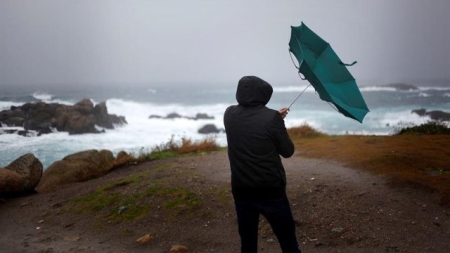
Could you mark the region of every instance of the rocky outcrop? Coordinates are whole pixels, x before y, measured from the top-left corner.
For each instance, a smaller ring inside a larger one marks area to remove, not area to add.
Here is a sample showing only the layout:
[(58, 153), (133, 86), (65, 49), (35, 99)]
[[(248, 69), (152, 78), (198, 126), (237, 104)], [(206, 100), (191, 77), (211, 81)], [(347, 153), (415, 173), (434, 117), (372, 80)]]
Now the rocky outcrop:
[(415, 86), (410, 84), (402, 83), (390, 83), (392, 84), (388, 84), (380, 86), (380, 87), (384, 87), (395, 88), (397, 90), (403, 90), (407, 91), (412, 90), (417, 90), (419, 89)]
[(199, 120), (210, 119), (214, 119), (214, 117), (212, 116), (210, 116), (204, 113), (197, 113), (195, 117), (193, 117), (183, 116), (177, 113), (170, 113), (165, 116), (155, 115), (150, 115), (149, 118), (152, 119), (172, 119), (181, 118), (193, 120)]
[(418, 115), (423, 117), (427, 116), (430, 117), (431, 120), (438, 121), (450, 121), (450, 113), (438, 110), (430, 111), (425, 110), (427, 109), (422, 108), (420, 109), (418, 109), (412, 110), (412, 113), (416, 113)]
[(206, 124), (198, 130), (198, 133), (202, 134), (206, 134), (217, 133), (224, 132), (224, 130), (223, 129), (219, 129), (213, 124)]
[(48, 167), (43, 174), (42, 179), (37, 188), (38, 191), (45, 191), (54, 189), (61, 185), (76, 182), (82, 182), (107, 174), (115, 165), (115, 158), (111, 151), (107, 150), (87, 150), (70, 155), (65, 157), (61, 160), (55, 162)]
[(97, 133), (101, 132), (95, 127), (97, 126), (108, 129), (114, 129), (114, 125), (122, 125), (127, 123), (124, 117), (112, 114), (108, 114), (106, 103), (102, 102), (94, 106), (90, 99), (84, 99), (72, 106), (55, 103), (48, 104), (43, 102), (31, 103), (27, 103), (21, 106), (13, 106), (8, 110), (0, 111), (0, 122), (9, 126), (23, 126), (25, 131), (22, 135), (27, 136), (27, 131), (36, 131), (38, 135), (50, 133), (55, 129), (61, 132), (69, 132), (69, 134)]
[(34, 190), (40, 181), (43, 173), (43, 165), (33, 154), (29, 153), (18, 158), (11, 163), (3, 169), (0, 169), (0, 195), (24, 195), (34, 191)]

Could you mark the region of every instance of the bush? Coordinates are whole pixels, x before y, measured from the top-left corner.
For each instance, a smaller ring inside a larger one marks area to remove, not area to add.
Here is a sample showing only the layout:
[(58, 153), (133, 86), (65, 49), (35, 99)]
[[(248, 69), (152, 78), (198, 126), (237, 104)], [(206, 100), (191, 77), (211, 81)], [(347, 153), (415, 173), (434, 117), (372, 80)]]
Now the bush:
[(306, 123), (303, 123), (303, 124), (297, 127), (288, 128), (287, 130), (291, 138), (296, 137), (316, 137), (325, 136), (327, 135), (323, 133), (318, 131), (310, 126)]
[(215, 137), (207, 137), (203, 140), (193, 141), (188, 138), (182, 138), (181, 141), (176, 142), (173, 136), (168, 142), (158, 145), (152, 148), (150, 153), (146, 157), (151, 160), (166, 158), (176, 156), (182, 154), (188, 154), (204, 152), (214, 151), (220, 149), (220, 147), (217, 143)]
[(426, 134), (450, 134), (450, 129), (448, 125), (448, 123), (436, 121), (432, 121), (425, 123), (418, 126), (410, 125), (412, 126), (402, 127), (398, 128), (394, 130), (394, 135), (398, 135), (411, 134), (415, 135)]

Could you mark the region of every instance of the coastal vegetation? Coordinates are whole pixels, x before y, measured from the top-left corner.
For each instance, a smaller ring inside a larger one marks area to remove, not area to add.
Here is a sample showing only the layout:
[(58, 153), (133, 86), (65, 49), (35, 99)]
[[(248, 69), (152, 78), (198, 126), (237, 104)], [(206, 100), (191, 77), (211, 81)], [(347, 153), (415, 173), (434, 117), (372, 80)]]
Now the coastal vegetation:
[[(392, 186), (399, 187), (405, 186), (417, 188), (435, 193), (438, 197), (438, 202), (445, 204), (450, 204), (450, 145), (450, 138), (449, 129), (446, 124), (437, 122), (429, 122), (418, 126), (410, 126), (399, 128), (393, 135), (387, 136), (343, 135), (329, 135), (321, 132), (305, 124), (295, 127), (289, 128), (288, 131), (296, 147), (296, 155), (305, 157), (332, 160), (352, 168), (367, 171), (387, 178)], [(129, 157), (129, 162), (142, 163), (140, 162), (162, 159), (179, 156), (205, 154), (209, 152), (226, 149), (219, 146), (214, 137), (210, 136), (202, 140), (194, 141), (188, 138), (177, 140), (173, 137), (165, 143), (152, 147), (150, 152), (142, 152)]]
[(344, 135), (334, 136), (321, 133), (306, 125), (292, 128), (288, 130), (296, 146), (298, 156), (333, 160), (355, 169), (367, 171), (387, 178), (393, 186), (405, 186), (418, 188), (436, 193), (438, 201), (442, 204), (450, 204), (450, 144), (450, 132), (447, 124), (440, 122), (430, 122), (417, 126), (408, 126), (400, 129), (390, 136), (376, 136)]

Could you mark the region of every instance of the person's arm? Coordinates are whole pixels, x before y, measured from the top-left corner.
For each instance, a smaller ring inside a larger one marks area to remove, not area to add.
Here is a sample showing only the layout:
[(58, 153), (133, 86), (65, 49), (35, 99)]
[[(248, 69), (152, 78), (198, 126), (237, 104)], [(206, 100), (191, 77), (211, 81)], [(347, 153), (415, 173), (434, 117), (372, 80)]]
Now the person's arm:
[[(282, 114), (280, 108), (280, 114), (276, 115), (275, 116), (273, 120), (274, 125), (273, 128), (273, 132), (275, 144), (277, 148), (279, 154), (285, 158), (291, 157), (294, 153), (295, 149), (294, 145), (287, 132), (284, 122)], [(286, 113), (287, 115), (287, 111), (286, 109)]]

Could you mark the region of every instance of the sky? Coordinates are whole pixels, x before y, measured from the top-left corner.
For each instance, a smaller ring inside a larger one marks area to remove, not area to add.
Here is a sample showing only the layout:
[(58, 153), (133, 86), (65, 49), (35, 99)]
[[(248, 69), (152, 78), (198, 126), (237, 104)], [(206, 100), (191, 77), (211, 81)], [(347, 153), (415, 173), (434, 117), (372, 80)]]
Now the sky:
[(214, 85), (236, 84), (240, 77), (246, 75), (257, 75), (273, 84), (290, 85), (298, 82), (298, 76), (288, 52), (290, 28), (303, 22), (331, 45), (343, 62), (359, 61), (349, 69), (360, 86), (398, 82), (409, 82), (450, 81), (450, 27), (450, 0), (380, 0), (372, 1), (350, 0), (144, 0), (0, 0), (0, 85), (25, 85), (56, 84), (60, 85), (165, 84), (203, 83)]

